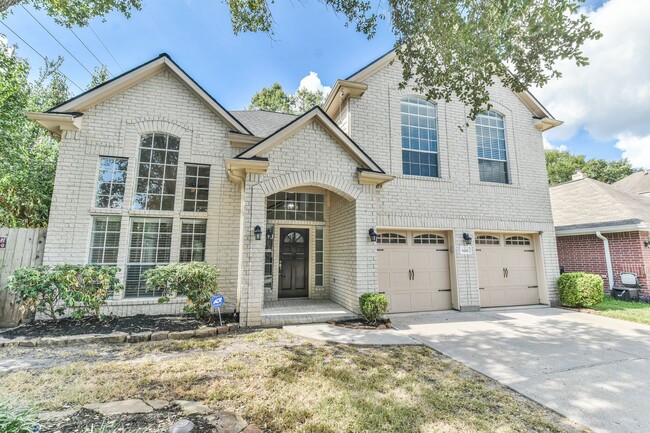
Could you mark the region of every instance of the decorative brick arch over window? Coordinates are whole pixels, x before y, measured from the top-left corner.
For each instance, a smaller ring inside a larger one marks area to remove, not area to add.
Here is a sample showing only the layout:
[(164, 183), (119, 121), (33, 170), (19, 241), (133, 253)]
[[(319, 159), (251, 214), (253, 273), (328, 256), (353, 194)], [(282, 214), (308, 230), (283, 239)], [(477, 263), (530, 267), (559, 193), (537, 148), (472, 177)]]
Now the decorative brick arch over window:
[(314, 186), (324, 188), (337, 194), (349, 201), (353, 201), (357, 199), (361, 193), (361, 189), (342, 178), (326, 172), (314, 171), (304, 171), (296, 173), (289, 173), (276, 177), (272, 178), (260, 183), (260, 187), (267, 197), (272, 194), (293, 188), (304, 186)]

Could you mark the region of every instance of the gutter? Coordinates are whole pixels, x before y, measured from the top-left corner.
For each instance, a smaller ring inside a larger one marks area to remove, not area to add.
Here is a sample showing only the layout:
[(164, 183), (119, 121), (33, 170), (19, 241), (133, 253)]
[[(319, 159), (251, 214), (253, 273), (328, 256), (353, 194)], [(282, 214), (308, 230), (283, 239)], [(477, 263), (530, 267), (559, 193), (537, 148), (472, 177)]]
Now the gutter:
[(613, 274), (611, 257), (610, 252), (608, 239), (599, 232), (598, 230), (595, 234), (599, 239), (603, 240), (607, 270), (608, 276), (609, 290), (611, 291), (614, 287), (614, 279)]

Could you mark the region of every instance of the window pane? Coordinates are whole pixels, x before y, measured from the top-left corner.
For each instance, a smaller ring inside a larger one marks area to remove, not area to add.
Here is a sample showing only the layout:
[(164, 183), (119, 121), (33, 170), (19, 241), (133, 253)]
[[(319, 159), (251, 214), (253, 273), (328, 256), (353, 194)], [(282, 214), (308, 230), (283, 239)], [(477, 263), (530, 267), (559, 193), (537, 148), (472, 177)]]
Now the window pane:
[(102, 157), (100, 160), (100, 171), (98, 177), (98, 183), (96, 189), (95, 207), (100, 208), (121, 208), (123, 204), (126, 178), (126, 172), (128, 164), (128, 160), (124, 158)]
[(207, 224), (205, 220), (183, 220), (181, 234), (180, 257), (180, 262), (200, 261), (204, 261), (205, 257), (205, 251)]
[(209, 194), (209, 184), (210, 166), (192, 164), (188, 164), (186, 167), (186, 171), (184, 203), (183, 207), (184, 211), (197, 212), (203, 212), (207, 211), (207, 205)]
[(174, 201), (178, 160), (179, 156), (178, 152), (180, 141), (177, 137), (166, 134), (156, 133), (142, 136), (140, 146), (140, 159), (138, 165), (138, 177), (136, 185), (136, 193), (133, 206), (136, 209), (159, 210), (174, 210)]
[(171, 234), (172, 220), (165, 218), (137, 218), (131, 220), (131, 234), (130, 238), (125, 289), (125, 297), (160, 296), (160, 293), (146, 292), (145, 283), (141, 276), (143, 272), (154, 267), (158, 264), (169, 263), (171, 251)]
[(416, 97), (406, 97), (401, 100), (401, 118), (403, 170), (403, 174), (431, 177), (438, 177), (437, 119), (436, 106), (426, 100)]
[(509, 183), (507, 163), (507, 155), (503, 117), (497, 113), (493, 112), (486, 112), (479, 115), (476, 120), (477, 152), (479, 160), (479, 166), (480, 180), (486, 182), (505, 183)]
[(119, 247), (121, 223), (121, 217), (93, 217), (91, 236), (89, 259), (89, 264), (98, 264), (115, 265), (117, 262), (117, 252)]
[(324, 195), (320, 194), (290, 193), (280, 192), (267, 197), (267, 219), (284, 220), (293, 220), (324, 221)]
[(315, 286), (324, 286), (324, 265), (323, 261), (324, 253), (324, 227), (320, 226), (316, 228), (316, 247), (315, 270)]

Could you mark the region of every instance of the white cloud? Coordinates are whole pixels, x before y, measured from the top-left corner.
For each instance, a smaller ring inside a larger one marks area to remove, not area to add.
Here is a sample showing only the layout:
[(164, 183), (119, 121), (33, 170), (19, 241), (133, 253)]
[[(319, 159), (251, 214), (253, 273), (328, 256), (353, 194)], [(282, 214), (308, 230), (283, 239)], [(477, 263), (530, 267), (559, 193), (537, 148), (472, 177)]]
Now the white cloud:
[(558, 146), (553, 145), (549, 140), (545, 133), (543, 136), (543, 143), (544, 149), (549, 150), (559, 150), (563, 152), (568, 151), (568, 147), (567, 146), (563, 144)]
[(650, 135), (642, 136), (637, 136), (629, 134), (623, 134), (618, 137), (615, 147), (623, 152), (623, 158), (628, 158), (634, 167), (641, 167), (650, 168)]
[(319, 90), (323, 91), (326, 97), (330, 93), (331, 87), (323, 85), (321, 81), (316, 72), (310, 71), (308, 75), (301, 79), (300, 84), (298, 88), (304, 88), (312, 92), (315, 92)]
[[(563, 77), (550, 83), (546, 87), (535, 92), (554, 115), (566, 123), (562, 126), (549, 131), (549, 138), (553, 140), (570, 138), (583, 126), (598, 142), (623, 137), (645, 137), (650, 135), (650, 49), (650, 8), (647, 0), (610, 0), (597, 10), (587, 13), (594, 26), (604, 34), (599, 41), (590, 41), (584, 45), (584, 51), (591, 61), (589, 66), (579, 68), (567, 61), (560, 66)], [(621, 141), (625, 144), (629, 142), (627, 138)]]

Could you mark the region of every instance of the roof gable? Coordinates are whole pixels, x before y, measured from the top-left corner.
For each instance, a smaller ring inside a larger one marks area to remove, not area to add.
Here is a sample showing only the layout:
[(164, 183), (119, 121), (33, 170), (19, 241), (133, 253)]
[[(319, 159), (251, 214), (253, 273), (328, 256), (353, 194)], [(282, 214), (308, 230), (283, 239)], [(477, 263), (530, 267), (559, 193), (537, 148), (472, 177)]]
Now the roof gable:
[(147, 62), (72, 98), (50, 109), (46, 113), (55, 115), (62, 113), (79, 113), (112, 97), (117, 94), (121, 93), (166, 69), (170, 70), (178, 79), (232, 129), (242, 134), (252, 135), (248, 129), (222, 106), (181, 68), (168, 56), (168, 55), (164, 53)]
[(287, 139), (312, 122), (318, 122), (329, 135), (347, 151), (354, 160), (361, 165), (363, 169), (378, 173), (384, 174), (385, 172), (348, 136), (335, 123), (320, 107), (316, 106), (301, 116), (292, 121), (252, 147), (237, 155), (236, 159), (253, 159), (262, 157), (275, 147)]

